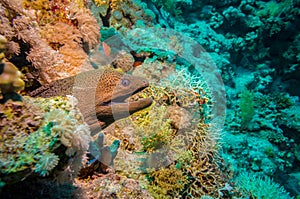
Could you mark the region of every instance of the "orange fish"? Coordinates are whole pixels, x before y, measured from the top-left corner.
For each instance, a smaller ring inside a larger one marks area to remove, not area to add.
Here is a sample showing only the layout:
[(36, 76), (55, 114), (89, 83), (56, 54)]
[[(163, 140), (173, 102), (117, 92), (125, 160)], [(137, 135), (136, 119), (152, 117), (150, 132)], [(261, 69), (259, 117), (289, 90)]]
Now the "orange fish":
[(104, 53), (106, 57), (110, 57), (111, 53), (111, 49), (109, 45), (107, 43), (103, 42), (102, 41), (102, 45)]
[(143, 64), (143, 62), (139, 61), (135, 61), (133, 65), (134, 68), (139, 66)]

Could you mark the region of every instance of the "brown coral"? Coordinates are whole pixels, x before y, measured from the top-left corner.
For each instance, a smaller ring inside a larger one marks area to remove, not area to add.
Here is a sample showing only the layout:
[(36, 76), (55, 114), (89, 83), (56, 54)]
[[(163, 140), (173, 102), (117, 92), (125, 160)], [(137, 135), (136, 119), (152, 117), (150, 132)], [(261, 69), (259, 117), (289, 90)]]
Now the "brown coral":
[(69, 15), (70, 15), (69, 19), (76, 20), (76, 26), (80, 33), (83, 40), (83, 42), (87, 44), (88, 50), (90, 50), (98, 45), (100, 41), (100, 28), (95, 18), (94, 18), (89, 10), (85, 8), (78, 9), (75, 5), (76, 4), (72, 4), (69, 9), (70, 11)]
[(24, 81), (22, 79), (23, 75), (18, 69), (18, 68), (11, 63), (9, 62), (4, 62), (3, 64), (2, 62), (0, 67), (3, 67), (3, 71), (0, 76), (0, 94), (4, 94), (3, 95), (10, 93), (16, 93), (19, 91), (24, 89), (25, 85)]
[(220, 159), (217, 152), (216, 138), (208, 132), (209, 126), (199, 122), (197, 129), (192, 132), (193, 135), (189, 149), (194, 157), (192, 161), (185, 163), (184, 169), (186, 173), (190, 176), (190, 182), (185, 194), (190, 195), (197, 198), (203, 195), (208, 195), (212, 196), (219, 197), (219, 193), (218, 190), (223, 187), (224, 187), (226, 179), (225, 175), (223, 175), (218, 163), (221, 163)]
[(133, 56), (130, 53), (123, 50), (121, 50), (116, 56), (112, 64), (115, 68), (118, 68), (122, 69), (123, 72), (128, 72), (132, 70), (133, 68), (134, 61), (135, 61)]
[(190, 113), (185, 109), (178, 106), (169, 106), (167, 110), (167, 115), (172, 121), (172, 125), (177, 129), (185, 129), (191, 126), (191, 124), (192, 118)]

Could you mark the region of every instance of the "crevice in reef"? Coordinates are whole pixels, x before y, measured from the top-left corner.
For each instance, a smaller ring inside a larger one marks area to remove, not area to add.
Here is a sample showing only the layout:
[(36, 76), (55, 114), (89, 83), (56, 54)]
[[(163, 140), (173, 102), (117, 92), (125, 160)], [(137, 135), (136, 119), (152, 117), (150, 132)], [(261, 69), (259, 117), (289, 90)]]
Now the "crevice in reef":
[(112, 11), (111, 7), (108, 7), (107, 14), (104, 16), (100, 14), (99, 14), (102, 21), (104, 27), (110, 27), (109, 18), (110, 20), (111, 15), (111, 11)]

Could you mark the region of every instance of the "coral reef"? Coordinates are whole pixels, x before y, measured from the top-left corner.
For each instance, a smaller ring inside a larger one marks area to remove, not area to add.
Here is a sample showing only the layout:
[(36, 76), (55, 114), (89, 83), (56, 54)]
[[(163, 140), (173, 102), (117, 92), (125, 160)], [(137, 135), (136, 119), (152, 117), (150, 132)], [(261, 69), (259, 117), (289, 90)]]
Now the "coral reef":
[(113, 173), (109, 173), (105, 175), (101, 174), (93, 177), (93, 179), (87, 181), (81, 180), (76, 179), (75, 186), (79, 188), (75, 192), (75, 196), (79, 198), (85, 199), (92, 198), (112, 198), (129, 199), (133, 198), (140, 199), (152, 199), (153, 197), (144, 189), (140, 186), (137, 180), (127, 178), (123, 176)]
[[(167, 198), (291, 198), (300, 196), (299, 175), (300, 147), (299, 86), (300, 72), (299, 0), (258, 1), (250, 0), (201, 1), (191, 0), (78, 0), (74, 1), (64, 0), (0, 0), (0, 57), (1, 61), (0, 88), (1, 103), (0, 108), (0, 160), (1, 164), (0, 181), (0, 197), (12, 198), (20, 190), (33, 190), (36, 195), (26, 192), (23, 197), (34, 198)], [(26, 83), (25, 93), (45, 84), (95, 68), (100, 68), (110, 63), (118, 70), (147, 78), (151, 83), (148, 88), (130, 97), (129, 102), (151, 96), (154, 101), (152, 105), (108, 126), (92, 140), (89, 130), (76, 106), (76, 99), (59, 97), (49, 99), (21, 97), (20, 92)], [(75, 177), (74, 184), (54, 185), (54, 182), (65, 182)], [(225, 99), (222, 78), (225, 84), (227, 101)], [(223, 126), (226, 105), (226, 122)], [(185, 34), (172, 34), (176, 31)], [(78, 172), (81, 178), (76, 178)]]
[(91, 4), (90, 8), (95, 16), (99, 16), (98, 21), (105, 27), (112, 27), (119, 31), (126, 31), (126, 29), (131, 29), (137, 27), (145, 27), (152, 26), (155, 19), (155, 14), (151, 10), (147, 8), (147, 4), (139, 0), (99, 0), (94, 0), (95, 4)]
[(182, 17), (186, 20), (181, 22), (175, 21), (174, 29), (187, 34), (198, 41), (212, 57), (220, 70), (226, 87), (227, 101), (227, 115), (224, 132), (223, 156), (233, 173), (237, 174), (241, 171), (253, 171), (273, 178), (275, 182), (282, 184), (294, 196), (299, 195), (300, 187), (285, 182), (292, 180), (289, 173), (299, 172), (298, 162), (295, 151), (299, 144), (298, 128), (297, 124), (299, 119), (291, 109), (298, 110), (299, 106), (299, 93), (295, 86), (299, 84), (299, 65), (298, 61), (299, 47), (299, 31), (297, 24), (299, 24), (299, 1), (243, 1), (230, 0), (226, 1), (203, 1), (199, 2), (193, 1), (193, 6), (182, 7)]
[(23, 80), (22, 81), (23, 75), (18, 69), (15, 65), (10, 62), (5, 58), (5, 54), (7, 50), (7, 42), (6, 38), (1, 35), (0, 36), (0, 103), (3, 103), (10, 99), (21, 101), (21, 96), (17, 93), (25, 88), (25, 84)]
[[(81, 1), (71, 3), (68, 1), (26, 1), (22, 2), (14, 1), (3, 1), (1, 4), (1, 18), (4, 23), (2, 23), (1, 32), (9, 41), (8, 51), (17, 55), (25, 62), (27, 60), (34, 66), (38, 73), (35, 77), (42, 84), (48, 83), (58, 79), (74, 75), (87, 68), (92, 68), (88, 61), (87, 52), (93, 48), (99, 43), (100, 34), (99, 26), (96, 20), (91, 14)], [(20, 50), (27, 52), (27, 55), (23, 54), (19, 54)]]
[(109, 146), (104, 146), (104, 134), (100, 131), (96, 140), (90, 142), (90, 143), (88, 156), (90, 160), (86, 166), (80, 170), (79, 177), (82, 178), (86, 178), (89, 176), (93, 175), (96, 171), (102, 173), (107, 173), (108, 168), (113, 165), (113, 161), (117, 155), (118, 149), (120, 145), (120, 141), (118, 140), (114, 140), (114, 142)]
[[(205, 93), (206, 88), (202, 78), (185, 70), (178, 65), (175, 68), (174, 63), (163, 63), (157, 59), (150, 61), (146, 61), (134, 71), (135, 74), (142, 74), (156, 83), (138, 94), (141, 96), (152, 96), (155, 102), (148, 108), (134, 114), (129, 118), (118, 121), (112, 126), (104, 130), (106, 134), (112, 135), (112, 140), (116, 138), (121, 140), (120, 150), (115, 160), (115, 170), (127, 176), (137, 179), (142, 180), (146, 187), (154, 198), (172, 198), (176, 197), (193, 198), (197, 198), (203, 195), (208, 195), (216, 197), (230, 195), (228, 190), (221, 191), (225, 186), (227, 178), (220, 169), (221, 160), (218, 154), (218, 135), (209, 131), (209, 126), (204, 123), (206, 117), (209, 112), (206, 107), (209, 103), (209, 92)], [(149, 71), (149, 67), (157, 69)], [(186, 83), (182, 84), (184, 78)], [(131, 98), (138, 98), (138, 95)]]
[[(90, 134), (89, 127), (84, 123), (83, 118), (76, 107), (76, 101), (73, 97), (65, 98), (58, 97), (56, 98), (43, 99), (39, 98), (35, 99), (26, 97), (25, 96), (23, 102), (15, 102), (9, 101), (1, 106), (1, 143), (4, 143), (1, 146), (1, 181), (8, 185), (29, 177), (35, 176), (35, 173), (41, 176), (47, 176), (55, 173), (57, 179), (66, 180), (71, 177), (76, 177), (79, 170), (87, 161), (86, 154), (89, 147), (89, 143), (91, 139)], [(59, 170), (64, 170), (67, 167), (64, 173)]]

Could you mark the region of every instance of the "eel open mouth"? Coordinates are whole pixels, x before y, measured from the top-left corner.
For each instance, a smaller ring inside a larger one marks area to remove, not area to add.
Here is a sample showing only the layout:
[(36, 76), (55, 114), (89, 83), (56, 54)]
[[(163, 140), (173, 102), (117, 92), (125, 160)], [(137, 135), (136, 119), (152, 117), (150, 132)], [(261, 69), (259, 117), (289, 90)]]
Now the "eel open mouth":
[(110, 101), (99, 104), (101, 105), (96, 106), (96, 110), (97, 116), (102, 118), (103, 119), (109, 117), (113, 117), (115, 120), (118, 119), (126, 117), (135, 112), (145, 108), (151, 105), (153, 101), (152, 97), (144, 98), (139, 95), (144, 89), (148, 87), (148, 86), (141, 88), (132, 93), (123, 95), (113, 99)]
[[(101, 106), (110, 106), (118, 104), (122, 104), (135, 103), (133, 102), (137, 103), (140, 100), (144, 100), (147, 98), (143, 98), (139, 97), (139, 93), (148, 87), (144, 87), (142, 88), (141, 88), (132, 93), (126, 94), (112, 99), (112, 100), (105, 102), (102, 103)], [(152, 99), (151, 96), (150, 98)]]

